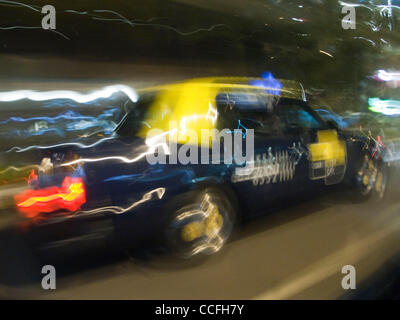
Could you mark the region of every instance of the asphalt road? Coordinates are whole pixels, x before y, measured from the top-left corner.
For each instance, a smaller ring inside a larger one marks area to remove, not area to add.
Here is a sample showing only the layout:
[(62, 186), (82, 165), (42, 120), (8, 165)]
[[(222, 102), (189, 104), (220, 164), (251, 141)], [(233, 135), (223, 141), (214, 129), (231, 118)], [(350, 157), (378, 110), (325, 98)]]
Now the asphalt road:
[[(392, 176), (391, 191), (383, 203), (354, 203), (348, 198), (339, 193), (320, 196), (254, 220), (244, 225), (236, 237), (217, 255), (192, 263), (175, 261), (162, 254), (145, 252), (129, 252), (113, 255), (104, 255), (100, 253), (94, 257), (65, 257), (55, 265), (57, 272), (57, 290), (46, 291), (41, 288), (40, 264), (31, 258), (29, 251), (16, 247), (10, 250), (14, 245), (12, 241), (7, 244), (9, 253), (1, 262), (0, 292), (3, 297), (54, 299), (331, 299), (359, 297), (367, 288), (374, 298), (389, 282), (397, 281), (397, 276), (387, 266), (387, 262), (400, 254), (400, 205), (398, 189), (398, 172)], [(344, 275), (341, 271), (344, 265), (353, 265), (356, 270), (356, 289), (350, 291), (342, 289), (341, 282)], [(370, 280), (377, 276), (385, 275), (380, 282)], [(2, 239), (2, 248), (6, 247)]]

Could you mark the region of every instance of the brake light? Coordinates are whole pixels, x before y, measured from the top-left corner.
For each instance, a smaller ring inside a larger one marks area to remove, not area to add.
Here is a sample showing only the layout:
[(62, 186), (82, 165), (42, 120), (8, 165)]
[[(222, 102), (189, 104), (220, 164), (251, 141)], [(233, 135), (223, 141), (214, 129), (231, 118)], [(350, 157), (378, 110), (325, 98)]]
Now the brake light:
[(48, 213), (63, 209), (70, 211), (77, 211), (86, 201), (84, 184), (81, 178), (74, 178), (66, 176), (61, 187), (52, 187), (36, 190), (28, 190), (16, 196), (15, 197), (16, 205), (19, 211), (27, 217), (32, 218), (36, 216), (40, 213)]

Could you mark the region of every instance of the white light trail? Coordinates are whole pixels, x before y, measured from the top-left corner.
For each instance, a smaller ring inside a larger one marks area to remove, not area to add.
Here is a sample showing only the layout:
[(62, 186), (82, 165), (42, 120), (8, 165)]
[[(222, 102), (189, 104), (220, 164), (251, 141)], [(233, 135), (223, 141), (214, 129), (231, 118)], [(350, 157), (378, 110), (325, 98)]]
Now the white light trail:
[(163, 196), (165, 192), (165, 188), (158, 188), (145, 193), (141, 199), (131, 204), (129, 207), (125, 208), (118, 206), (111, 206), (85, 211), (80, 211), (75, 214), (76, 215), (87, 215), (99, 213), (104, 212), (116, 214), (120, 214), (124, 213), (145, 202), (151, 200), (154, 194), (156, 195), (158, 199), (162, 199)]
[(321, 50), (319, 50), (319, 52), (329, 56), (329, 57), (334, 58), (332, 57), (334, 56), (329, 53), (325, 51)]
[[(28, 26), (13, 26), (9, 27), (0, 27), (0, 30), (13, 30), (20, 29), (37, 30), (43, 30), (43, 28), (42, 27)], [(47, 30), (44, 31), (47, 31), (52, 32), (57, 34), (63, 37), (68, 40), (70, 40), (71, 39), (64, 34), (56, 30), (50, 29)]]
[(118, 160), (125, 163), (132, 163), (136, 162), (144, 157), (149, 154), (154, 154), (155, 150), (159, 147), (163, 148), (165, 153), (167, 154), (171, 153), (169, 151), (168, 145), (165, 143), (158, 143), (148, 147), (148, 151), (144, 152), (133, 158), (129, 158), (124, 156), (114, 156), (95, 158), (82, 158), (61, 164), (60, 167), (69, 166), (84, 162), (88, 162), (88, 163), (104, 161), (114, 160)]
[(0, 4), (12, 5), (21, 6), (25, 7), (40, 13), (41, 11), (38, 6), (34, 6), (28, 5), (27, 4), (13, 1), (5, 0), (0, 0)]
[(93, 93), (83, 94), (75, 91), (63, 90), (45, 91), (41, 92), (32, 90), (20, 90), (5, 92), (0, 92), (0, 102), (11, 102), (20, 100), (24, 99), (28, 99), (34, 101), (42, 101), (56, 99), (70, 99), (75, 101), (79, 103), (86, 103), (101, 98), (109, 98), (113, 94), (119, 92), (124, 92), (133, 102), (137, 101), (138, 97), (137, 93), (131, 87), (124, 85), (119, 84), (105, 87), (97, 91), (91, 92)]
[(399, 71), (395, 72), (388, 72), (384, 70), (378, 70), (377, 73), (377, 77), (382, 80), (385, 81), (400, 81), (400, 73)]
[(339, 4), (343, 6), (352, 7), (363, 7), (371, 11), (373, 11), (373, 9), (365, 5), (361, 4), (347, 3), (348, 2), (339, 1)]
[(376, 43), (370, 39), (363, 37), (353, 37), (353, 39), (358, 39), (367, 41), (373, 45), (374, 46), (376, 46)]
[[(140, 26), (147, 27), (145, 26), (152, 27), (156, 27), (165, 29), (173, 31), (183, 36), (193, 35), (193, 34), (201, 32), (209, 32), (219, 27), (226, 26), (223, 24), (219, 24), (213, 25), (208, 28), (199, 28), (195, 30), (187, 32), (183, 32), (176, 28), (168, 25), (153, 23), (142, 23), (136, 22), (140, 20), (130, 20), (121, 14), (117, 12), (110, 10), (93, 10), (93, 12), (100, 13), (110, 13), (115, 15), (119, 18), (109, 18), (94, 16), (93, 14), (89, 14), (93, 20), (110, 21), (120, 21), (126, 23), (132, 27)], [(68, 11), (72, 13), (83, 14), (83, 13)]]
[(81, 148), (89, 148), (97, 145), (107, 140), (110, 140), (116, 138), (113, 136), (109, 137), (107, 137), (99, 140), (91, 144), (87, 145), (80, 143), (71, 142), (69, 143), (63, 143), (54, 145), (44, 146), (36, 146), (38, 145), (31, 146), (24, 148), (18, 147), (14, 147), (6, 151), (7, 152), (11, 152), (15, 150), (17, 151), (15, 152), (24, 152), (33, 149), (47, 149), (59, 147), (68, 146), (77, 146)]

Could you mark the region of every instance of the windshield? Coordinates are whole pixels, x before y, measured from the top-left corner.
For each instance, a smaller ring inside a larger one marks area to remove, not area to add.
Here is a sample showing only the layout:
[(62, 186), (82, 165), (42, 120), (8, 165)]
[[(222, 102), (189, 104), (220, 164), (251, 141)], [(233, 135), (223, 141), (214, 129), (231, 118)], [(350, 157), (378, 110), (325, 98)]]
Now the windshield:
[[(116, 133), (121, 136), (134, 136), (138, 134), (143, 126), (149, 127), (151, 125), (146, 121), (148, 117), (150, 107), (153, 102), (155, 97), (155, 93), (149, 94), (142, 95), (136, 103), (130, 103), (127, 109), (127, 112), (115, 130)], [(152, 115), (153, 117), (156, 115)]]

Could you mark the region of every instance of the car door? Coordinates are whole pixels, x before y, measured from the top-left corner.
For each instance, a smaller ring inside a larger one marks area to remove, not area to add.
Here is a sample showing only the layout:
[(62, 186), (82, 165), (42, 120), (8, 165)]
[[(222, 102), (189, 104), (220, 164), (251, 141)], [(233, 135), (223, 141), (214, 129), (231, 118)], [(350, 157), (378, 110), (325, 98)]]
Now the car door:
[(292, 156), (295, 144), (293, 139), (285, 137), (283, 133), (283, 125), (278, 115), (267, 106), (270, 98), (274, 104), (276, 100), (273, 96), (266, 97), (261, 96), (257, 93), (241, 92), (231, 92), (225, 96), (226, 102), (219, 98), (219, 111), (220, 122), (219, 126), (222, 130), (238, 131), (242, 138), (242, 150), (246, 150), (246, 141), (249, 130), (254, 130), (254, 158), (241, 165), (236, 163), (231, 178), (233, 187), (243, 202), (249, 214), (264, 212), (273, 205), (276, 200), (282, 196), (289, 195), (296, 168), (296, 157)]
[(346, 165), (346, 147), (344, 142), (340, 140), (335, 129), (329, 127), (326, 122), (321, 119), (316, 112), (311, 109), (307, 104), (302, 101), (291, 99), (281, 99), (279, 103), (277, 112), (285, 127), (285, 133), (288, 139), (292, 139), (296, 147), (296, 151), (303, 153), (298, 165), (298, 170), (296, 172), (295, 184), (293, 184), (294, 191), (308, 191), (313, 188), (317, 188), (326, 185), (338, 183), (343, 179)]

